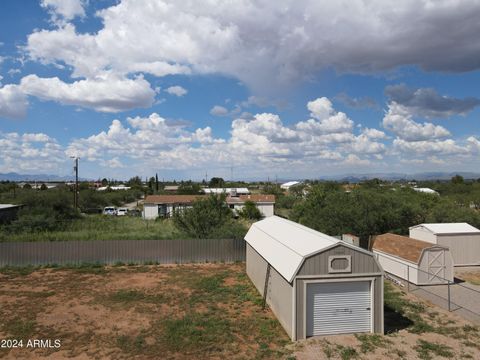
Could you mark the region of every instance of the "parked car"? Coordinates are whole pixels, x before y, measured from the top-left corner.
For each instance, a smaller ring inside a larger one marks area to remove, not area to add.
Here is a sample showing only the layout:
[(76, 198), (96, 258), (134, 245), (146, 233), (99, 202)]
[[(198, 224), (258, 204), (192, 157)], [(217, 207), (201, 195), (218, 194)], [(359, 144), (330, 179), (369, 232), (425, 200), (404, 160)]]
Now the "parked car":
[(118, 208), (116, 214), (118, 216), (123, 216), (127, 215), (128, 211), (128, 209), (126, 208)]
[(106, 206), (108, 207), (104, 207), (103, 212), (104, 215), (116, 215), (117, 211), (115, 207), (111, 206)]

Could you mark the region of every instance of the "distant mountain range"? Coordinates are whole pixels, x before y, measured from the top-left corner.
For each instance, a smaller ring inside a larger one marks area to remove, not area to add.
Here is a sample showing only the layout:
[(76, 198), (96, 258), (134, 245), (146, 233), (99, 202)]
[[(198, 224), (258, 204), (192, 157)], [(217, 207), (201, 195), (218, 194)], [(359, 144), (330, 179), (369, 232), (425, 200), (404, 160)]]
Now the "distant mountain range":
[[(70, 181), (74, 179), (74, 176), (60, 176), (48, 174), (20, 174), (12, 172), (8, 173), (0, 173), (0, 181), (14, 181), (18, 182), (25, 181), (40, 181), (59, 182)], [(89, 179), (79, 178), (79, 180), (84, 181)]]
[[(405, 173), (379, 173), (357, 174), (352, 173), (339, 175), (321, 176), (317, 179), (324, 180), (332, 180), (355, 183), (375, 178), (388, 181), (409, 180), (425, 181), (432, 180), (448, 180), (457, 174), (460, 175), (466, 179), (476, 179), (480, 178), (480, 173), (468, 172), (458, 171), (460, 172), (429, 172), (409, 174)], [(44, 181), (57, 182), (70, 181), (74, 179), (74, 176), (61, 176), (49, 174), (20, 174), (11, 172), (9, 173), (0, 173), (0, 181)], [(278, 179), (277, 182), (282, 183), (294, 180), (302, 180), (300, 179)], [(87, 181), (92, 179), (80, 178), (78, 179), (82, 181)]]
[(321, 176), (320, 179), (327, 180), (332, 180), (347, 181), (353, 183), (376, 178), (383, 180), (397, 181), (400, 180), (415, 180), (419, 181), (440, 180), (450, 180), (454, 175), (459, 175), (466, 179), (476, 179), (480, 178), (480, 173), (466, 172), (458, 171), (460, 172), (429, 172), (409, 174), (403, 173), (380, 173), (358, 174), (348, 174), (328, 176)]

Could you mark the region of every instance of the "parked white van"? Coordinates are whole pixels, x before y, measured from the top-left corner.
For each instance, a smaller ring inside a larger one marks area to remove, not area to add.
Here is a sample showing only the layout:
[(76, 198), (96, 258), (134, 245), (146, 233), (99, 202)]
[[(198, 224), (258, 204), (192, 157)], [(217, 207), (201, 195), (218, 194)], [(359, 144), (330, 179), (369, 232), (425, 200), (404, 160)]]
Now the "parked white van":
[(127, 215), (128, 211), (128, 209), (126, 208), (118, 208), (116, 214), (118, 216), (123, 216)]
[(108, 207), (104, 207), (103, 212), (104, 215), (116, 215), (117, 212), (116, 207), (110, 206), (106, 206)]

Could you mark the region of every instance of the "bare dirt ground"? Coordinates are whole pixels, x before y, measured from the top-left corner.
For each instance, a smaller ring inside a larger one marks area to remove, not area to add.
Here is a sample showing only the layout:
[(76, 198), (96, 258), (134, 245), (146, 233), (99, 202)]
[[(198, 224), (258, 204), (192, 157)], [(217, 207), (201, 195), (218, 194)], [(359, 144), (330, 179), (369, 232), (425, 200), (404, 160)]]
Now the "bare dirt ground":
[[(287, 336), (271, 312), (261, 310), (261, 298), (246, 277), (243, 264), (206, 264), (202, 265), (91, 267), (68, 269), (42, 269), (33, 271), (5, 270), (0, 275), (0, 339), (22, 339), (24, 348), (0, 349), (0, 357), (7, 359), (187, 359), (207, 358), (220, 359), (280, 358), (289, 356), (285, 346), (289, 341)], [(27, 339), (60, 339), (61, 347), (36, 349), (26, 348)]]
[[(261, 309), (261, 298), (246, 276), (243, 264), (205, 264), (201, 265), (125, 266), (34, 269), (2, 269), (0, 275), (0, 339), (23, 339), (24, 348), (0, 348), (0, 358), (13, 359), (263, 359), (480, 359), (480, 329), (469, 322), (412, 295), (404, 293), (386, 282), (385, 336), (372, 334), (328, 336), (291, 343), (271, 311)], [(60, 340), (60, 348), (26, 348), (27, 339)]]
[(340, 335), (310, 338), (292, 345), (296, 359), (302, 360), (319, 359), (439, 359), (480, 359), (480, 329), (468, 321), (415, 296), (404, 292), (387, 282), (385, 298), (385, 335), (366, 334), (362, 335)]

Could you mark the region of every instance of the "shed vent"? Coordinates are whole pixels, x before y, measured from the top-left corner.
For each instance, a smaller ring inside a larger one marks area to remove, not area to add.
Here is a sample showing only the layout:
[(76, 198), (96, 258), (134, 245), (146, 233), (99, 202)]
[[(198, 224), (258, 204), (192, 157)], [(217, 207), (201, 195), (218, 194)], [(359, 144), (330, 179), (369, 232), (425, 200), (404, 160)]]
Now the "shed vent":
[(328, 260), (329, 270), (328, 268), (329, 273), (347, 273), (351, 272), (351, 256), (349, 255), (332, 255), (334, 256), (329, 256)]

